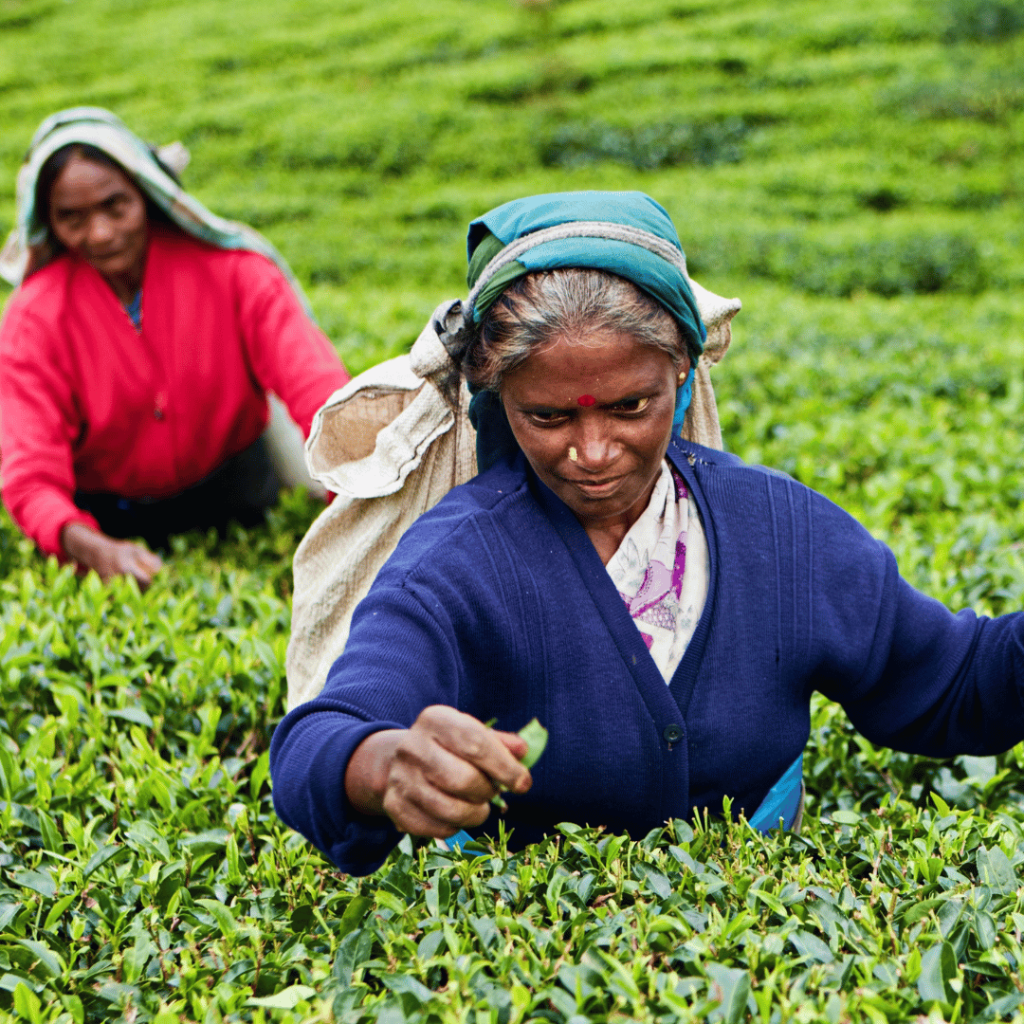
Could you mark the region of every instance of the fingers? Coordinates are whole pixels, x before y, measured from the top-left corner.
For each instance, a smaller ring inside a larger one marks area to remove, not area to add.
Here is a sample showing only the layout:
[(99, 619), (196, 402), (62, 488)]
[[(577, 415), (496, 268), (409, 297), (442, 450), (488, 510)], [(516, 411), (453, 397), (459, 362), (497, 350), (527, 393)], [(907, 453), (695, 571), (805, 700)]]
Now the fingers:
[(161, 569), (163, 564), (159, 556), (136, 544), (127, 541), (118, 545), (112, 575), (129, 575), (134, 577), (142, 590), (146, 590), (150, 585), (156, 573)]
[(159, 556), (137, 545), (133, 545), (132, 560), (130, 571), (139, 584), (140, 588), (144, 590), (148, 588), (157, 572), (162, 569), (163, 563)]
[(526, 747), (516, 735), (492, 731), (476, 719), (447, 706), (434, 706), (424, 710), (394, 746), (381, 807), (399, 829), (413, 834), (446, 838), (461, 829), (482, 824), (490, 814), (490, 799), (504, 788), (519, 793), (527, 791), (532, 783), (529, 772), (517, 761), (516, 752)]
[(397, 759), (404, 768), (422, 776), (423, 780), (438, 796), (435, 802), (438, 808), (446, 807), (451, 799), (471, 805), (483, 807), (498, 793), (510, 787), (495, 780), (490, 773), (468, 759), (464, 752), (454, 753), (434, 737), (421, 736), (399, 751)]
[(155, 574), (162, 568), (163, 564), (159, 556), (134, 543), (113, 538), (84, 523), (72, 522), (61, 529), (61, 543), (67, 555), (77, 562), (81, 571), (94, 570), (105, 583), (117, 576), (133, 576), (144, 591), (149, 586)]
[[(511, 755), (519, 762), (525, 755), (529, 746), (526, 741), (516, 733), (512, 733), (495, 730), (494, 733), (506, 747)], [(525, 792), (525, 790), (513, 790), (517, 792)]]
[[(529, 772), (519, 761), (510, 744), (510, 737), (522, 744), (518, 736), (493, 730), (475, 718), (443, 704), (425, 708), (412, 727), (424, 729), (438, 744), (457, 758), (470, 764), (492, 784), (492, 789), (504, 788), (516, 792), (524, 792), (529, 788), (530, 780)], [(491, 792), (485, 797), (490, 800)]]
[(474, 802), (453, 796), (442, 790), (429, 785), (405, 784), (412, 781), (398, 773), (391, 781), (384, 798), (383, 809), (398, 829), (414, 835), (447, 838), (464, 828), (471, 828), (481, 824), (488, 818), (491, 806), (488, 801)]
[(148, 568), (150, 572), (156, 574), (163, 566), (163, 562), (159, 555), (144, 548), (138, 547), (139, 555), (141, 562)]

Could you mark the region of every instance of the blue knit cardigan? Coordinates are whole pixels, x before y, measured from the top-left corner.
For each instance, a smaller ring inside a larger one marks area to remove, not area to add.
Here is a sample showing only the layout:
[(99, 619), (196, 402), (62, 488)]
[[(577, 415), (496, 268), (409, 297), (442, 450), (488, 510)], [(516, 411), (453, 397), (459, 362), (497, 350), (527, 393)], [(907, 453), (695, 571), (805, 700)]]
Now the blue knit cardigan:
[(668, 455), (695, 495), (711, 553), (709, 594), (703, 616), (670, 686), (666, 686), (593, 545), (569, 509), (535, 477), (520, 454), (455, 489), (408, 530), (354, 615), (350, 637), (320, 696), (289, 713), (272, 736), (271, 761), (276, 812), (350, 874), (374, 871), (400, 837), (389, 821), (355, 813), (345, 799), (344, 774), (353, 749), (374, 730), (409, 726), (425, 706), (444, 703), (513, 731), (535, 716), (550, 730), (548, 748), (533, 770), (534, 788), (523, 797), (510, 797), (507, 821), (519, 843), (531, 842), (561, 820), (600, 825), (638, 835), (695, 809), (720, 813), (725, 795), (748, 816), (803, 748), (809, 736), (809, 700), (814, 689), (841, 703), (860, 732), (876, 743), (931, 756), (998, 753), (1024, 738), (1024, 614), (985, 619), (965, 610), (956, 616), (900, 579), (893, 554), (837, 506), (787, 477), (746, 465), (733, 456), (674, 439)]

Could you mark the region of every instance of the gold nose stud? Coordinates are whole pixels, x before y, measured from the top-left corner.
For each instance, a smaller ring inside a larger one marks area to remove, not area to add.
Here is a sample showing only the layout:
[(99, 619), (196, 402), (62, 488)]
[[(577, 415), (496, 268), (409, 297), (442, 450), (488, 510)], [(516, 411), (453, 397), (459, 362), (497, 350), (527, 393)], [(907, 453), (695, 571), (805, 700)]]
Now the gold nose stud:
[(578, 455), (577, 450), (574, 446), (570, 446), (568, 450), (568, 456), (570, 460), (574, 463), (578, 461)]

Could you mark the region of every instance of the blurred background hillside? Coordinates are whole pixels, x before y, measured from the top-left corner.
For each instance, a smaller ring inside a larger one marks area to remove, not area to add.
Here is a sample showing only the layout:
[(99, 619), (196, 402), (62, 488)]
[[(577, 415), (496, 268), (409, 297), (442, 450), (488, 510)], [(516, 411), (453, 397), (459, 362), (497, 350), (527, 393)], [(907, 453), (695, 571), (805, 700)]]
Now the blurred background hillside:
[(0, 230), (11, 226), (15, 173), (35, 125), (54, 109), (84, 102), (108, 106), (151, 141), (183, 140), (193, 155), (184, 183), (215, 211), (259, 226), (291, 260), (330, 336), (355, 372), (406, 348), (438, 300), (463, 290), (465, 225), (474, 215), (528, 192), (583, 188), (639, 188), (663, 202), (677, 223), (694, 275), (715, 291), (744, 299), (733, 350), (716, 374), (728, 446), (750, 459), (776, 464), (836, 498), (896, 547), (910, 576), (941, 598), (998, 607), (1024, 593), (1020, 572), (1008, 572), (1021, 497), (1019, 428), (1024, 407), (1024, 201), (1019, 170), (1024, 139), (1024, 0), (792, 0), (771, 6), (751, 0), (518, 0), (441, 0), (434, 4), (267, 0), (256, 5), (235, 0), (0, 0)]

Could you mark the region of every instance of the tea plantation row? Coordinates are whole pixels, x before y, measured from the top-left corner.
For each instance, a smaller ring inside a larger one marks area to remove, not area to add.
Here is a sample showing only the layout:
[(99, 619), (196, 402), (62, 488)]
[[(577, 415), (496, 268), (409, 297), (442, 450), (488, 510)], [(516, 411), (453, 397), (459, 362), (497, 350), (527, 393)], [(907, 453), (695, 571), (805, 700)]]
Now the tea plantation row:
[(1024, 819), (1017, 784), (1024, 752), (940, 766), (880, 751), (854, 737), (832, 707), (818, 707), (808, 761), (812, 811), (801, 835), (763, 839), (740, 825), (677, 821), (637, 842), (568, 824), (543, 844), (510, 856), (501, 829), (482, 857), (468, 858), (406, 841), (380, 873), (363, 881), (340, 875), (277, 822), (270, 808), (266, 751), (268, 728), (280, 710), (287, 609), (275, 544), (300, 532), (307, 507), (295, 498), (268, 529), (178, 555), (174, 570), (143, 597), (127, 581), (106, 588), (39, 561), (16, 542), (5, 553), (1, 689), (7, 718), (1, 749), (0, 997), (17, 1017), (28, 1021), (284, 1019), (495, 1021), (601, 1019), (894, 1020), (932, 1010), (949, 1019), (998, 1019), (1021, 1003), (1021, 847)]

